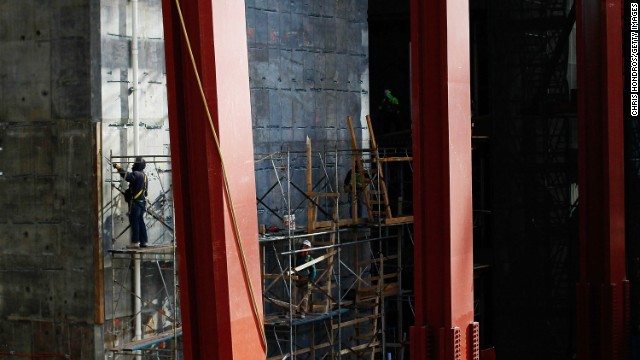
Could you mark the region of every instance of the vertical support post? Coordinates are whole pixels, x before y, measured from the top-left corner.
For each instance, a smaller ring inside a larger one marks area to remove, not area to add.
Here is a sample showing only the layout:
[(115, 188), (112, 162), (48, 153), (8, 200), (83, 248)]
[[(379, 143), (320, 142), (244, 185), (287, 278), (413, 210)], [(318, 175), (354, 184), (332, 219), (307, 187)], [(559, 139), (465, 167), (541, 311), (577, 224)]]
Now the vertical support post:
[[(105, 320), (105, 291), (104, 280), (105, 276), (104, 271), (104, 251), (102, 245), (102, 239), (100, 227), (94, 227), (92, 232), (93, 238), (94, 285), (94, 324), (104, 324)], [(102, 156), (103, 158), (103, 152), (97, 149), (102, 149), (101, 139), (102, 129), (101, 123), (96, 123), (94, 128), (95, 130), (95, 139), (93, 153), (95, 155), (94, 162), (94, 169), (95, 189), (99, 189), (103, 186), (104, 182), (102, 171), (103, 165)], [(93, 203), (97, 205), (96, 209), (103, 209), (102, 193), (92, 191)], [(106, 215), (104, 211), (94, 211), (94, 220), (96, 224), (103, 224), (105, 220), (101, 213)], [(110, 185), (110, 192), (114, 188)]]
[(628, 295), (625, 265), (624, 208), (623, 106), (622, 45), (622, 0), (594, 1), (577, 0), (577, 34), (579, 149), (580, 278), (577, 287), (577, 359), (627, 359), (629, 330), (625, 325), (628, 319), (626, 309)]
[(357, 184), (357, 177), (359, 173), (356, 167), (357, 159), (356, 161), (356, 156), (361, 156), (355, 150), (351, 156), (351, 178), (350, 182), (351, 204), (350, 204), (352, 211), (352, 224), (359, 224), (359, 212), (360, 206), (358, 197)]
[(134, 146), (134, 155), (136, 156), (140, 155), (139, 142), (139, 93), (138, 89), (139, 75), (138, 76), (139, 68), (138, 64), (139, 62), (138, 37), (138, 0), (131, 0), (132, 14), (132, 29), (131, 52), (132, 74), (132, 114), (133, 118)]
[[(184, 354), (186, 359), (264, 359), (266, 350), (262, 338), (262, 307), (260, 281), (260, 263), (257, 236), (257, 215), (255, 209), (255, 188), (245, 13), (245, 1), (209, 0), (163, 0), (168, 97), (179, 273), (184, 339)], [(212, 125), (217, 132), (229, 182), (229, 197), (233, 200), (248, 270), (244, 271), (224, 184), (222, 164), (212, 132)], [(202, 93), (191, 60), (192, 53), (202, 85)], [(182, 14), (189, 43), (183, 33)], [(254, 300), (257, 304), (257, 312), (251, 307)], [(214, 123), (210, 125), (206, 108)], [(203, 106), (203, 92), (208, 106)]]
[(312, 162), (311, 140), (307, 135), (306, 140), (306, 154), (307, 166), (306, 173), (307, 195), (311, 199), (307, 203), (307, 232), (312, 233), (315, 229), (315, 222), (316, 218), (315, 213), (316, 209), (314, 203), (320, 201), (313, 193), (313, 188), (312, 179), (313, 175)]
[(416, 312), (415, 325), (411, 330), (410, 349), (412, 359), (468, 359), (469, 327), (473, 326), (473, 275), (471, 149), (469, 34), (469, 12), (467, 0), (453, 0), (433, 1), (411, 0), (411, 45), (412, 111), (414, 163), (415, 290)]
[[(398, 274), (398, 282), (399, 290), (396, 296), (396, 310), (398, 315), (397, 318), (395, 340), (400, 344), (399, 348), (396, 348), (395, 354), (396, 358), (402, 359), (402, 355), (399, 356), (398, 354), (404, 354), (405, 344), (405, 334), (403, 331), (403, 310), (404, 306), (403, 301), (403, 294), (402, 290), (404, 286), (402, 274), (403, 264), (403, 257), (402, 259), (403, 252), (399, 250), (398, 253), (398, 261), (396, 270)], [(398, 249), (402, 249), (402, 238), (405, 225), (398, 226), (398, 230), (396, 248)]]
[(141, 255), (136, 253), (132, 254), (132, 258), (134, 265), (134, 306), (135, 328), (134, 327), (135, 335), (135, 340), (142, 340), (142, 303), (141, 280)]
[[(139, 55), (138, 44), (138, 0), (132, 0), (131, 4), (132, 10), (132, 29), (131, 52), (132, 76), (132, 104), (133, 126), (134, 138), (133, 142), (134, 148), (134, 156), (140, 155), (139, 137), (139, 98), (138, 83), (139, 79), (138, 70)], [(142, 315), (141, 271), (141, 260), (140, 256), (134, 256), (134, 303), (135, 325), (135, 340), (142, 340)]]
[(311, 360), (315, 360), (316, 359), (315, 352), (315, 325), (316, 324), (312, 323), (310, 325), (310, 339), (311, 337), (310, 346), (310, 352)]

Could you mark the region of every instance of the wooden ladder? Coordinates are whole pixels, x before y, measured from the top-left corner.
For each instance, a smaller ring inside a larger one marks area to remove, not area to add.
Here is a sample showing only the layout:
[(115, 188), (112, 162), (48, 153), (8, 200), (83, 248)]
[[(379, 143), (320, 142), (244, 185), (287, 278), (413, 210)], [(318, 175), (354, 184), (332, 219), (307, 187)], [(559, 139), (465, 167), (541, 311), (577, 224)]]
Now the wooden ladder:
[(382, 165), (378, 149), (377, 143), (375, 139), (374, 133), (370, 116), (368, 114), (366, 117), (369, 135), (372, 168), (371, 171), (371, 190), (365, 190), (365, 200), (368, 204), (367, 207), (372, 215), (373, 219), (390, 219), (392, 216), (387, 189), (386, 183), (382, 169)]
[[(359, 274), (364, 274), (367, 269), (370, 276), (359, 279), (356, 291), (355, 307), (356, 313), (355, 318), (359, 320), (354, 326), (354, 337), (353, 346), (348, 350), (356, 353), (358, 359), (375, 359), (374, 354), (380, 352), (382, 344), (386, 341), (383, 327), (385, 315), (384, 304), (387, 297), (399, 296), (400, 291), (399, 272), (384, 270), (398, 266), (398, 255), (386, 256), (381, 253), (379, 256), (358, 262)], [(389, 262), (394, 265), (389, 266)]]
[[(379, 346), (381, 345), (380, 330), (380, 321), (382, 317), (381, 309), (382, 303), (382, 294), (384, 287), (384, 255), (379, 258), (365, 261), (360, 263), (371, 270), (374, 268), (380, 273), (376, 276), (372, 275), (359, 281), (356, 293), (356, 312), (356, 316), (369, 321), (355, 325), (355, 332), (354, 341), (357, 345), (354, 347), (359, 349), (356, 353), (358, 354), (357, 358), (368, 359), (373, 360), (376, 352), (380, 351)], [(358, 273), (363, 273), (361, 268)]]
[[(353, 223), (359, 223), (358, 215), (359, 211), (358, 196), (363, 196), (366, 207), (369, 221), (373, 221), (372, 213), (369, 211), (371, 207), (367, 200), (369, 199), (368, 192), (368, 181), (369, 177), (364, 168), (362, 156), (362, 150), (359, 148), (355, 134), (352, 117), (348, 115), (347, 119), (350, 135), (352, 148), (351, 165), (351, 183), (352, 215)], [(356, 172), (360, 177), (363, 188), (363, 195), (358, 194), (356, 183)]]
[[(351, 143), (355, 160), (352, 169), (360, 174), (363, 184), (362, 196), (367, 209), (368, 221), (379, 221), (385, 224), (394, 224), (413, 221), (413, 216), (394, 217), (391, 210), (388, 193), (387, 185), (383, 169), (383, 164), (398, 161), (412, 161), (412, 157), (404, 157), (382, 158), (380, 156), (372, 125), (371, 117), (367, 114), (366, 118), (369, 135), (370, 151), (371, 156), (368, 160), (372, 165), (369, 170), (365, 169), (363, 163), (366, 161), (362, 159), (362, 151), (358, 146), (355, 134), (352, 117), (348, 116), (347, 119), (351, 137)], [(352, 196), (356, 197), (354, 188)]]

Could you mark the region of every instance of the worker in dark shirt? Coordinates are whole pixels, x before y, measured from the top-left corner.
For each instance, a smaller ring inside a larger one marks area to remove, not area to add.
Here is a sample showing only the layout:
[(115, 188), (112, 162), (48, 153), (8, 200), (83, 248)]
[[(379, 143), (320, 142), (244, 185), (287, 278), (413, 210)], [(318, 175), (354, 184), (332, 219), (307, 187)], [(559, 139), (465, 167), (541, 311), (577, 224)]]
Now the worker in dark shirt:
[(114, 163), (113, 165), (123, 179), (129, 183), (129, 187), (128, 191), (130, 195), (125, 194), (125, 198), (129, 205), (129, 218), (131, 229), (131, 242), (127, 247), (132, 248), (147, 247), (148, 238), (146, 226), (144, 222), (144, 214), (146, 211), (146, 202), (148, 179), (143, 171), (146, 165), (145, 160), (141, 157), (136, 157), (132, 167), (132, 172), (127, 172), (120, 164)]

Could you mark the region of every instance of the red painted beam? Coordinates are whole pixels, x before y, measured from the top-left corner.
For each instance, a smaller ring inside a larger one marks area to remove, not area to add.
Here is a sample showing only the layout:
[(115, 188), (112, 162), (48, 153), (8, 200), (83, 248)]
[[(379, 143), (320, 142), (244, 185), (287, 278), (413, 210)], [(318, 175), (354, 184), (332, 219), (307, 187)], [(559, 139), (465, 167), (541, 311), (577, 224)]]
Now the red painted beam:
[(265, 351), (260, 330), (262, 326), (259, 256), (257, 237), (257, 215), (255, 209), (255, 187), (244, 1), (192, 0), (179, 2), (181, 8), (195, 61), (215, 127), (219, 138), (227, 174), (230, 180), (230, 191), (239, 221), (239, 228), (260, 314), (256, 316), (252, 308), (247, 276), (243, 270), (224, 188), (222, 165), (216, 146), (184, 36), (175, 0), (163, 0), (169, 115), (174, 191), (175, 218), (185, 359), (264, 359)]
[(474, 343), (477, 326), (473, 321), (473, 278), (471, 146), (469, 37), (469, 13), (467, 0), (426, 1), (411, 0), (411, 59), (414, 172), (415, 288), (416, 310), (415, 326), (411, 330), (411, 359), (479, 359), (479, 351)]
[(623, 0), (590, 1), (577, 0), (577, 40), (579, 143), (580, 276), (577, 291), (577, 351), (578, 359), (628, 359), (629, 334), (628, 321), (628, 301), (629, 295), (625, 269), (624, 209), (623, 132), (622, 18)]

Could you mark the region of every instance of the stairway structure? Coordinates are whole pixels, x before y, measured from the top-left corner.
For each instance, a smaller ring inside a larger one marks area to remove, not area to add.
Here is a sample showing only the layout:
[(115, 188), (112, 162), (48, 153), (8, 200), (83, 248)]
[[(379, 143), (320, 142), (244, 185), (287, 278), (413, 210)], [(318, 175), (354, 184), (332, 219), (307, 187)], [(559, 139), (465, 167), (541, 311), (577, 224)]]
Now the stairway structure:
[[(351, 189), (351, 195), (353, 199), (353, 214), (357, 214), (358, 195), (362, 198), (367, 210), (367, 217), (369, 222), (388, 225), (413, 222), (413, 216), (398, 216), (393, 214), (390, 202), (387, 182), (384, 169), (388, 164), (405, 162), (411, 165), (412, 157), (408, 156), (394, 156), (388, 157), (382, 156), (377, 144), (370, 116), (367, 114), (366, 118), (369, 135), (369, 149), (367, 151), (358, 147), (352, 118), (349, 116), (347, 120), (351, 137), (351, 142), (353, 154), (353, 160), (352, 173), (357, 173), (357, 177), (351, 177), (352, 184)], [(362, 188), (360, 192), (358, 188), (358, 176), (362, 184)], [(357, 216), (355, 216), (356, 222), (357, 224)]]

